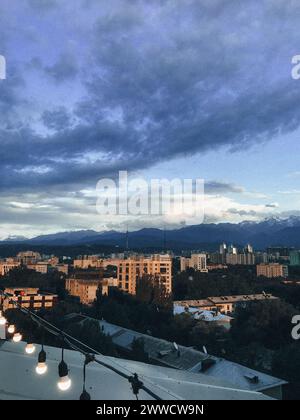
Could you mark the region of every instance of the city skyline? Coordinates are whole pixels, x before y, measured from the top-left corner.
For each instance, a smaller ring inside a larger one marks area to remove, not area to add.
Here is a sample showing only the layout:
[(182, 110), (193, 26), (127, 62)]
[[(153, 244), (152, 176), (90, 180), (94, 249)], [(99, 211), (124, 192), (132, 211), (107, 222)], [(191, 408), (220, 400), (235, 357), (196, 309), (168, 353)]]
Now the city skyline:
[(0, 7), (0, 54), (6, 58), (6, 80), (0, 80), (0, 132), (2, 159), (0, 170), (0, 239), (14, 234), (31, 237), (44, 233), (84, 229), (102, 230), (150, 227), (179, 226), (185, 221), (181, 218), (121, 217), (102, 218), (96, 211), (96, 183), (103, 177), (116, 178), (119, 170), (127, 170), (134, 176), (141, 176), (148, 180), (155, 178), (203, 178), (206, 186), (206, 222), (237, 222), (245, 220), (260, 220), (273, 215), (299, 215), (300, 194), (299, 143), (299, 129), (300, 113), (298, 105), (300, 82), (291, 77), (292, 57), (299, 53), (300, 35), (297, 29), (300, 11), (300, 5), (293, 2), (267, 0), (244, 5), (231, 4), (222, 0), (206, 2), (192, 1), (136, 1), (125, 4), (118, 0), (102, 3), (92, 0), (57, 1), (53, 0), (23, 0), (16, 2), (2, 0)]

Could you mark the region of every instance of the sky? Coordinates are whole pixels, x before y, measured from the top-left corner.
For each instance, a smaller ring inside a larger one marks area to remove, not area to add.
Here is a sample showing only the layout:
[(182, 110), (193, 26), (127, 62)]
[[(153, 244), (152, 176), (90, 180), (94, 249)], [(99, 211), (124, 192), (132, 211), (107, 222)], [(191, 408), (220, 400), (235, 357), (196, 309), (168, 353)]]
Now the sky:
[(6, 80), (0, 80), (0, 239), (12, 235), (29, 237), (59, 231), (89, 229), (101, 230), (167, 226), (171, 227), (198, 222), (183, 216), (173, 217), (99, 215), (96, 208), (96, 184), (102, 178), (116, 179), (120, 170), (128, 172), (131, 178), (142, 177), (149, 181), (154, 178), (204, 179), (205, 185), (205, 222), (239, 222), (246, 220), (260, 220), (274, 215), (283, 217), (299, 213), (300, 197), (300, 81), (291, 77), (292, 57), (300, 53), (300, 3), (296, 0), (254, 0), (248, 3), (231, 0), (71, 0), (0, 0), (0, 55), (5, 56), (7, 69)]

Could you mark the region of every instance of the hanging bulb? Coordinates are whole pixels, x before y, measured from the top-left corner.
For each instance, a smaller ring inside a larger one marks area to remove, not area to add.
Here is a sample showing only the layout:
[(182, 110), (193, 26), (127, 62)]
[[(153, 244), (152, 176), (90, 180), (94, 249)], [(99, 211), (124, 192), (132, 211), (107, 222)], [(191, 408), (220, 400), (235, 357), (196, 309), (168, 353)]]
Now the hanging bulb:
[(1, 326), (5, 325), (7, 321), (5, 317), (3, 315), (2, 311), (0, 311), (0, 326)]
[(25, 352), (28, 354), (32, 354), (34, 353), (36, 348), (35, 349), (35, 345), (31, 343), (27, 343), (26, 347), (25, 348)]
[(91, 400), (91, 396), (90, 395), (86, 390), (84, 387), (82, 394), (80, 396), (80, 400)]
[(57, 384), (59, 389), (62, 391), (65, 391), (69, 389), (71, 385), (71, 380), (68, 375), (68, 371), (69, 372), (67, 364), (63, 361), (63, 358), (58, 367), (59, 375), (59, 380)]
[(10, 334), (14, 334), (15, 330), (15, 325), (11, 324), (10, 326), (9, 324), (8, 330), (9, 335)]
[(43, 345), (41, 350), (38, 356), (38, 363), (36, 367), (36, 373), (40, 375), (42, 375), (46, 373), (48, 368), (46, 362), (46, 353), (43, 348)]
[(22, 339), (22, 335), (19, 333), (15, 333), (13, 336), (13, 341), (16, 342), (16, 343), (21, 341)]

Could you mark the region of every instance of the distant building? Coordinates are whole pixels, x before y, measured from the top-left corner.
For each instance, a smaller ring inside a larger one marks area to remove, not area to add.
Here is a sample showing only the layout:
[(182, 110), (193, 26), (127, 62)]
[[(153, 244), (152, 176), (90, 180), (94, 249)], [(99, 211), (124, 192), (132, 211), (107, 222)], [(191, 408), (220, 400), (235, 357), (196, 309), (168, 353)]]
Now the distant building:
[(207, 267), (208, 271), (221, 270), (227, 270), (228, 268), (228, 266), (223, 264), (211, 264), (211, 263), (207, 265)]
[(109, 277), (107, 278), (103, 278), (101, 282), (101, 285), (102, 295), (106, 295), (108, 296), (110, 288), (113, 287), (117, 288), (118, 286), (118, 279), (113, 277)]
[(56, 304), (58, 299), (57, 295), (53, 294), (39, 292), (39, 288), (30, 288), (26, 287), (22, 288), (7, 288), (3, 291), (11, 297), (5, 300), (3, 296), (0, 296), (0, 301), (3, 306), (4, 310), (10, 309), (14, 309), (15, 307), (12, 301), (18, 302), (22, 307), (32, 309), (32, 310), (49, 309), (53, 308)]
[(136, 294), (136, 284), (137, 280), (145, 275), (158, 276), (162, 285), (164, 286), (167, 293), (171, 293), (172, 289), (172, 258), (168, 255), (160, 255), (156, 254), (148, 257), (142, 256), (141, 255), (133, 256), (127, 259), (115, 260), (118, 270), (118, 287), (124, 291), (134, 295)]
[(48, 273), (49, 265), (47, 262), (39, 262), (35, 264), (27, 264), (27, 268), (31, 270), (33, 270), (42, 274), (46, 274)]
[(68, 275), (69, 271), (69, 266), (70, 265), (66, 264), (59, 263), (55, 265), (52, 265), (52, 268), (63, 274)]
[(290, 261), (290, 265), (293, 266), (300, 266), (300, 251), (292, 250), (294, 251), (291, 251), (289, 255)]
[(210, 259), (212, 263), (220, 264), (237, 265), (255, 265), (256, 261), (255, 255), (253, 251), (253, 247), (248, 243), (243, 250), (239, 252), (238, 248), (233, 245), (228, 246), (224, 243), (220, 245), (220, 250), (219, 254), (211, 254)]
[(233, 313), (238, 306), (243, 307), (252, 302), (264, 301), (277, 300), (278, 298), (270, 294), (264, 294), (245, 295), (229, 296), (209, 297), (205, 299), (197, 300), (192, 300), (174, 301), (174, 306), (181, 306), (184, 308), (188, 308), (188, 310), (194, 309), (200, 311), (212, 311), (216, 310), (220, 312), (225, 314), (229, 313), (229, 314)]
[(74, 274), (72, 278), (68, 278), (66, 281), (66, 289), (70, 294), (71, 296), (78, 297), (81, 303), (88, 305), (92, 304), (95, 300), (97, 296), (97, 292), (101, 284), (102, 274), (98, 271), (92, 272), (89, 271), (85, 272), (78, 272)]
[(279, 277), (284, 278), (288, 277), (288, 266), (277, 263), (273, 263), (265, 264), (263, 263), (256, 266), (257, 272), (257, 276), (263, 276), (269, 278), (277, 278)]
[(216, 326), (221, 326), (228, 330), (231, 328), (231, 322), (233, 318), (227, 315), (222, 314), (217, 310), (199, 310), (190, 306), (184, 307), (175, 303), (173, 309), (173, 314), (176, 315), (184, 314), (188, 314), (196, 320), (204, 322), (209, 323)]
[(40, 253), (32, 251), (24, 251), (26, 252), (22, 252), (18, 253), (17, 258), (17, 260), (21, 262), (22, 265), (35, 264), (40, 261), (42, 260)]
[(21, 263), (13, 260), (14, 259), (8, 259), (0, 261), (0, 275), (3, 276), (7, 275), (10, 271), (18, 267), (20, 267)]
[(226, 257), (226, 264), (231, 265), (255, 265), (255, 255), (252, 253), (235, 253), (231, 254), (227, 254)]
[(188, 269), (188, 268), (192, 268), (196, 271), (203, 272), (208, 272), (207, 265), (207, 258), (206, 254), (202, 253), (197, 253), (199, 254), (192, 254), (190, 258), (185, 257), (181, 257), (180, 259), (180, 263), (181, 271), (184, 271)]

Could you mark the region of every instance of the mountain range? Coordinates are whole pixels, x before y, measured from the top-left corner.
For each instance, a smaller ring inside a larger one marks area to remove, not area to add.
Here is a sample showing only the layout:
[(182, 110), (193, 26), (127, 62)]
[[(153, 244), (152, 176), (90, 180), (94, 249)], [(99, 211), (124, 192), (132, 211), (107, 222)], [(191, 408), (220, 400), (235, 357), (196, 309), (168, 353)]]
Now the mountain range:
[[(160, 229), (150, 228), (146, 228), (130, 232), (128, 235), (129, 247), (133, 249), (144, 248), (163, 248), (165, 243), (168, 249), (197, 249), (201, 248), (210, 250), (217, 249), (218, 245), (223, 242), (232, 243), (239, 246), (243, 246), (248, 243), (252, 244), (256, 249), (263, 249), (268, 246), (283, 246), (296, 247), (300, 248), (300, 216), (292, 216), (288, 218), (273, 217), (259, 222), (247, 221), (236, 224), (232, 223), (206, 224), (187, 226), (176, 229), (164, 231)], [(0, 244), (19, 244), (57, 246), (67, 246), (97, 244), (117, 246), (124, 248), (126, 244), (126, 232), (110, 231), (99, 232), (92, 230), (79, 230), (38, 236), (30, 239), (22, 237), (15, 237), (11, 236), (0, 242)]]

